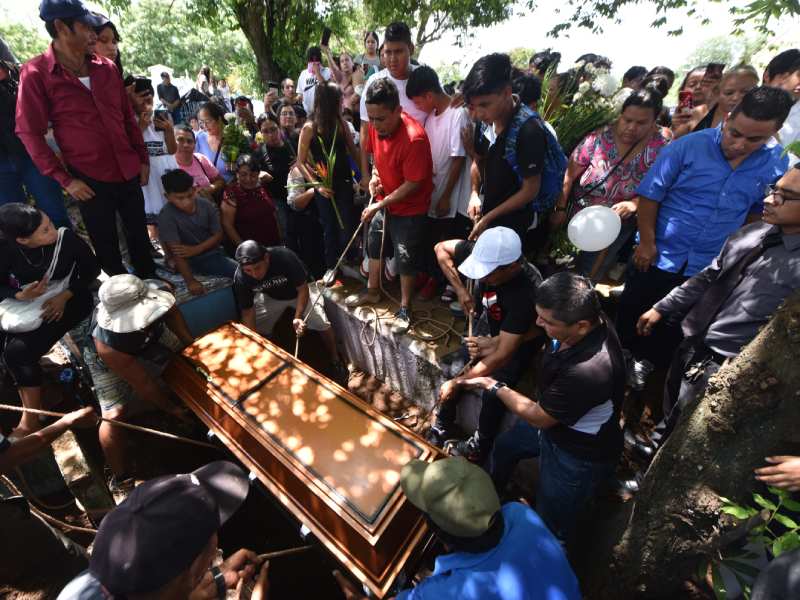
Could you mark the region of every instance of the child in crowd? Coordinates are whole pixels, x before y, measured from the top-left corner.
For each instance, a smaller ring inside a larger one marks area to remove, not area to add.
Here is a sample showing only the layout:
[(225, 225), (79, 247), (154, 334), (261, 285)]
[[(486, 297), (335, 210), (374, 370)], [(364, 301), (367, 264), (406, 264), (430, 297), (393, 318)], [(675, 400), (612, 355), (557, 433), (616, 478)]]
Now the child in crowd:
[(462, 132), (470, 126), (468, 114), (463, 107), (452, 107), (452, 98), (443, 91), (437, 73), (430, 67), (420, 66), (409, 74), (406, 93), (417, 108), (428, 115), (425, 121), (425, 131), (430, 142), (433, 165), (433, 183), (434, 187), (428, 212), (430, 241), (426, 244), (425, 273), (420, 296), (429, 301), (444, 283), (445, 279), (438, 265), (433, 248), (438, 242), (450, 239), (466, 239), (473, 225), (468, 217), (467, 208), (470, 196), (470, 164), (462, 140)]
[(223, 236), (218, 211), (212, 202), (197, 195), (192, 176), (179, 168), (168, 172), (161, 177), (168, 202), (159, 213), (158, 220), (159, 236), (166, 249), (173, 259), (176, 268), (183, 277), (190, 292), (194, 295), (200, 295), (204, 293), (203, 285), (195, 279), (194, 272), (206, 275), (232, 278), (238, 265), (232, 260), (224, 255), (220, 246)]
[(174, 157), (177, 148), (173, 124), (167, 111), (159, 111), (158, 116), (154, 117), (152, 99), (145, 106), (145, 110), (138, 115), (138, 121), (149, 157), (150, 165), (150, 176), (147, 184), (142, 187), (144, 199), (148, 233), (151, 241), (157, 247), (159, 236), (156, 222), (158, 215), (166, 203), (161, 181), (161, 176), (169, 170), (179, 168)]

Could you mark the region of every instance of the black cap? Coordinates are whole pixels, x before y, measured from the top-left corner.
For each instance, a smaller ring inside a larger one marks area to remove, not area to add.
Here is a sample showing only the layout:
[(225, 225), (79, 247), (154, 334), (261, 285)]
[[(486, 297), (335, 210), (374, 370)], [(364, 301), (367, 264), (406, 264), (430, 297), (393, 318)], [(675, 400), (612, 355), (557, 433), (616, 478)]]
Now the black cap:
[(80, 21), (91, 27), (99, 27), (108, 22), (108, 19), (96, 13), (92, 12), (85, 6), (81, 0), (42, 0), (40, 4), (39, 11), (40, 17), (43, 21), (48, 22), (58, 19), (75, 19)]
[(246, 498), (249, 488), (248, 476), (232, 462), (216, 461), (187, 474), (172, 475), (151, 480), (135, 488), (125, 501), (103, 519), (96, 536), (89, 571), (110, 593), (119, 595), (148, 593), (159, 589), (184, 572), (201, 553), (214, 533), (239, 507)]
[(254, 240), (245, 240), (237, 248), (235, 254), (235, 260), (241, 265), (249, 265), (261, 261), (265, 256), (267, 252), (266, 248)]

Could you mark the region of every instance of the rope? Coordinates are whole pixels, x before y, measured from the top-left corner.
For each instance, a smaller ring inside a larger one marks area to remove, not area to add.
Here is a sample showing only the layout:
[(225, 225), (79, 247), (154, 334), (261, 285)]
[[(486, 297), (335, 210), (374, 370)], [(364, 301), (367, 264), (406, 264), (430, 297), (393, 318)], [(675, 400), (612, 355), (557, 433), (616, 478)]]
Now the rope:
[[(98, 417), (99, 420), (111, 423), (118, 426), (138, 431), (197, 446), (219, 450), (215, 445), (182, 436), (161, 431), (116, 420), (103, 417)], [(27, 412), (40, 415), (58, 417), (64, 417), (67, 413), (21, 407), (12, 405), (0, 404), (0, 410), (5, 410), (17, 412)]]
[[(96, 534), (98, 530), (91, 528), (83, 527), (70, 524), (49, 515), (45, 513), (29, 503), (28, 505), (31, 512), (32, 512), (41, 518), (60, 527), (70, 530), (92, 534)], [(7, 487), (16, 495), (23, 496), (23, 495), (17, 486), (6, 476), (2, 475), (0, 478)], [(31, 495), (37, 502), (41, 502), (35, 496)]]
[(306, 545), (299, 547), (270, 552), (258, 555), (257, 560), (261, 562), (275, 558), (285, 556), (302, 553), (312, 549), (316, 546), (312, 545)]

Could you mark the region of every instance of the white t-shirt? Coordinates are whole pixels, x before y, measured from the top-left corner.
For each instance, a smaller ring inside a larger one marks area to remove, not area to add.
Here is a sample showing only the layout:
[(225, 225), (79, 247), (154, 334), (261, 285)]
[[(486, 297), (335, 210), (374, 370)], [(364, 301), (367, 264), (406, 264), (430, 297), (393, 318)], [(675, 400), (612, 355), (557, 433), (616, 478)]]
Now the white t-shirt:
[[(424, 125), (428, 115), (424, 112), (416, 108), (413, 102), (406, 96), (406, 88), (407, 80), (398, 80), (391, 76), (388, 69), (384, 69), (369, 77), (364, 87), (360, 102), (360, 117), (362, 122), (368, 123), (368, 116), (366, 108), (366, 93), (373, 81), (379, 78), (387, 78), (394, 82), (398, 89), (401, 106), (405, 112), (411, 116), (421, 124)], [(416, 66), (409, 64), (409, 71), (413, 70)]]
[(152, 123), (142, 132), (145, 145), (149, 154), (150, 171), (147, 185), (142, 187), (145, 203), (145, 213), (151, 215), (157, 215), (166, 203), (161, 177), (168, 170), (179, 168), (174, 156), (168, 153), (166, 146), (164, 132), (156, 129)]
[(777, 137), (780, 143), (785, 147), (794, 142), (800, 140), (800, 101), (797, 101), (792, 107), (789, 114), (782, 127), (778, 133)]
[[(318, 83), (313, 73), (306, 69), (299, 75), (297, 83), (297, 91), (302, 94), (303, 106), (309, 116), (313, 111), (316, 87)], [(332, 75), (329, 68), (325, 67), (320, 69), (324, 81), (329, 81)]]
[[(449, 108), (437, 116), (434, 112), (429, 114), (425, 123), (425, 129), (430, 142), (433, 162), (433, 179), (434, 189), (432, 193), (429, 216), (436, 217), (435, 207), (447, 183), (451, 164), (455, 157), (466, 156), (466, 152), (461, 137), (462, 130), (467, 127), (470, 121), (465, 108)], [(464, 162), (461, 173), (450, 195), (450, 211), (444, 218), (452, 218), (457, 213), (467, 216), (467, 207), (471, 191), (470, 182), (470, 161), (468, 157)]]

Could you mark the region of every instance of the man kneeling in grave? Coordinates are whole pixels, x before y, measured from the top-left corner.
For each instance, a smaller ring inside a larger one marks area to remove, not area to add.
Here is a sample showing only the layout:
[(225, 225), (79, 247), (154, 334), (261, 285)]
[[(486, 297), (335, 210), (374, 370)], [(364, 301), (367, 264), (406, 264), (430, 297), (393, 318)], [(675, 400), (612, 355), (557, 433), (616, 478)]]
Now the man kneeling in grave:
[[(544, 341), (544, 332), (536, 324), (535, 302), (537, 285), (542, 281), (541, 273), (522, 254), (520, 237), (511, 229), (506, 227), (493, 227), (481, 234), (477, 241), (450, 240), (437, 244), (436, 252), (440, 267), (457, 294), (466, 314), (486, 312), (490, 337), (467, 337), (466, 344), (473, 363), (460, 377), (448, 380), (440, 388), (440, 405), (428, 438), (431, 443), (441, 447), (448, 446), (451, 454), (464, 456), (474, 462), (481, 464), (488, 454), (507, 409), (492, 390), (480, 393), (482, 402), (477, 429), (471, 437), (453, 444), (447, 443), (453, 436), (457, 404), (464, 379), (491, 375), (498, 381), (509, 386), (516, 386)], [(473, 296), (465, 288), (460, 275), (473, 279), (476, 283)]]
[[(159, 385), (159, 376), (175, 352), (194, 341), (172, 294), (129, 274), (112, 276), (101, 285), (98, 293), (99, 303), (93, 315), (90, 330), (100, 363), (88, 361), (103, 417), (123, 420), (152, 408), (158, 408), (182, 420), (186, 419), (186, 412), (173, 403), (165, 387)], [(117, 484), (128, 478), (129, 461), (126, 455), (125, 430), (104, 420), (99, 427), (99, 439)], [(114, 375), (130, 384), (133, 394), (119, 392), (119, 382)]]
[[(323, 298), (316, 282), (312, 282), (306, 267), (294, 252), (282, 246), (266, 247), (252, 240), (246, 240), (239, 245), (235, 253), (238, 266), (234, 278), (234, 292), (241, 310), (242, 322), (251, 329), (267, 335), (271, 334), (276, 323), (287, 307), (294, 310), (292, 325), (296, 336), (301, 337), (310, 329), (319, 333), (325, 346), (337, 379), (346, 381), (347, 373), (345, 362), (339, 352), (333, 330), (325, 311)], [(266, 312), (266, 322), (257, 328), (254, 302), (256, 292), (263, 295)]]

